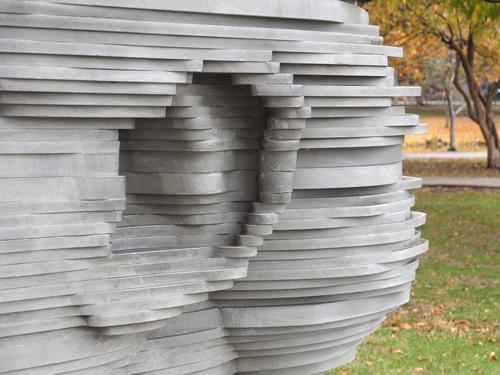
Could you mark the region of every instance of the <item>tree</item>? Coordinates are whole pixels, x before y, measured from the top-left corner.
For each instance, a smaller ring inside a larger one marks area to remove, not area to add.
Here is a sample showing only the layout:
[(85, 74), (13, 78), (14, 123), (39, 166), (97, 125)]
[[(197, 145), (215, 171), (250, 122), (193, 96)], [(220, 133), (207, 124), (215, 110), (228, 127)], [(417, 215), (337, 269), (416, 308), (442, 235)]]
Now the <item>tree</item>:
[(447, 121), (445, 127), (450, 129), (450, 142), (448, 151), (457, 151), (455, 132), (456, 126), (456, 118), (465, 108), (465, 104), (461, 104), (458, 108), (455, 108), (454, 101), (454, 96), (453, 89), (455, 80), (459, 72), (459, 67), (455, 53), (450, 53), (444, 64), (444, 69), (443, 84), (446, 96), (447, 104)]
[[(411, 45), (413, 51), (418, 51), (419, 58), (428, 58), (429, 49), (438, 48), (432, 52), (444, 55), (447, 49), (456, 55), (456, 67), (453, 84), (464, 99), (469, 117), (480, 127), (488, 152), (487, 167), (500, 169), (500, 148), (499, 131), (495, 123), (494, 100), (500, 88), (500, 67), (499, 63), (500, 53), (500, 2), (495, 0), (373, 0), (363, 2), (376, 23), (382, 26), (382, 32), (387, 32), (389, 45), (395, 39), (397, 45)], [(407, 57), (402, 64), (410, 63), (414, 65), (415, 61), (409, 62)], [(465, 84), (460, 78), (464, 77)]]

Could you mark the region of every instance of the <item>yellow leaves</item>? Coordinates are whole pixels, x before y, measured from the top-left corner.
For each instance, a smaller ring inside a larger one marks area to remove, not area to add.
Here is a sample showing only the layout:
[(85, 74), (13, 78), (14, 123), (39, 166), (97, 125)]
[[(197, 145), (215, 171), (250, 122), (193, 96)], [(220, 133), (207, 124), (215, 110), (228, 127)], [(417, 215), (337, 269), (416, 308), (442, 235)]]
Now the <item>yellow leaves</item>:
[[(366, 6), (370, 14), (371, 23), (380, 26), (381, 32), (385, 39), (385, 44), (405, 47), (405, 55), (402, 60), (402, 64), (398, 64), (400, 78), (405, 77), (407, 82), (414, 84), (422, 84), (422, 77), (416, 72), (423, 71), (426, 63), (448, 55), (448, 45), (443, 42), (441, 35), (452, 37), (457, 45), (466, 45), (470, 34), (473, 33), (476, 46), (475, 71), (478, 78), (486, 78), (490, 82), (496, 77), (500, 66), (498, 56), (500, 49), (500, 40), (498, 22), (500, 7), (496, 6), (497, 11), (495, 15), (486, 13), (484, 8), (490, 6), (485, 2), (478, 2), (478, 11), (470, 11), (469, 6), (463, 7), (459, 5), (464, 1), (435, 1), (409, 0), (404, 3), (386, 0), (370, 1)], [(468, 30), (468, 25), (473, 25), (472, 30)]]
[[(413, 152), (446, 151), (449, 140), (449, 129), (445, 127), (446, 119), (444, 112), (441, 115), (439, 112), (426, 115), (421, 115), (420, 121), (428, 125), (428, 133), (415, 135), (405, 137), (404, 152)], [(482, 139), (482, 135), (478, 125), (468, 118), (463, 116), (459, 116), (456, 122), (456, 143), (459, 151), (480, 151), (485, 149)], [(441, 142), (432, 142), (432, 139), (441, 140)]]

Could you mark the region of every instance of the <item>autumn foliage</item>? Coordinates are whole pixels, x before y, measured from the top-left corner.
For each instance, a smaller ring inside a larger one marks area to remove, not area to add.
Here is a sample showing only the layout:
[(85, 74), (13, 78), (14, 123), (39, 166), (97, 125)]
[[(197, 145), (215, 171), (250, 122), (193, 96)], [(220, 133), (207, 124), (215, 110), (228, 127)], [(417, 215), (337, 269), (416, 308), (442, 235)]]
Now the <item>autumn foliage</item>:
[(466, 105), (468, 115), (479, 127), (488, 151), (488, 167), (500, 169), (500, 148), (499, 131), (495, 122), (494, 102), (500, 87), (500, 3), (496, 1), (473, 0), (374, 0), (362, 2), (369, 12), (373, 24), (381, 25), (381, 33), (386, 39), (386, 44), (403, 46), (406, 52), (405, 57), (392, 63), (398, 68), (399, 80), (406, 84), (418, 84), (425, 87), (438, 79), (447, 71), (447, 59), (451, 53), (454, 59), (455, 78), (453, 83)]

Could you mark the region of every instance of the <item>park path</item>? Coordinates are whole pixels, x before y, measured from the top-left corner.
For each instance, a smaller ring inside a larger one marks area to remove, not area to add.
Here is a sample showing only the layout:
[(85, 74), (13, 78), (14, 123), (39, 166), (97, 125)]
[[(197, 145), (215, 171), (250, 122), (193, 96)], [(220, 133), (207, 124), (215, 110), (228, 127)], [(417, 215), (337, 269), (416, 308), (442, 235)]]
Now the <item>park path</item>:
[(403, 157), (405, 159), (486, 159), (487, 155), (486, 152), (441, 152), (437, 153), (412, 153), (404, 154)]
[(423, 181), (423, 186), (448, 187), (461, 187), (484, 188), (491, 188), (500, 189), (500, 178), (486, 177), (422, 177)]

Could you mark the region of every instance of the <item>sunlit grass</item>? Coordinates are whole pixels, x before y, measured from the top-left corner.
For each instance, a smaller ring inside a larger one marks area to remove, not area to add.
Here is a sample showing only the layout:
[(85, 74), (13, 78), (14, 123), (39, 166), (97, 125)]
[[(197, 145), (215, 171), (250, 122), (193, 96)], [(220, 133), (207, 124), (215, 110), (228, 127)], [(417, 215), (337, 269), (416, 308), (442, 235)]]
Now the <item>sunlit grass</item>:
[(428, 213), (428, 222), (423, 229), (423, 236), (430, 240), (430, 250), (422, 259), (409, 303), (389, 316), (381, 329), (367, 339), (360, 347), (357, 359), (348, 365), (327, 374), (330, 375), (457, 374), (499, 374), (500, 370), (496, 357), (499, 349), (500, 331), (500, 266), (498, 261), (500, 254), (500, 190), (425, 189), (417, 194), (417, 209)]

